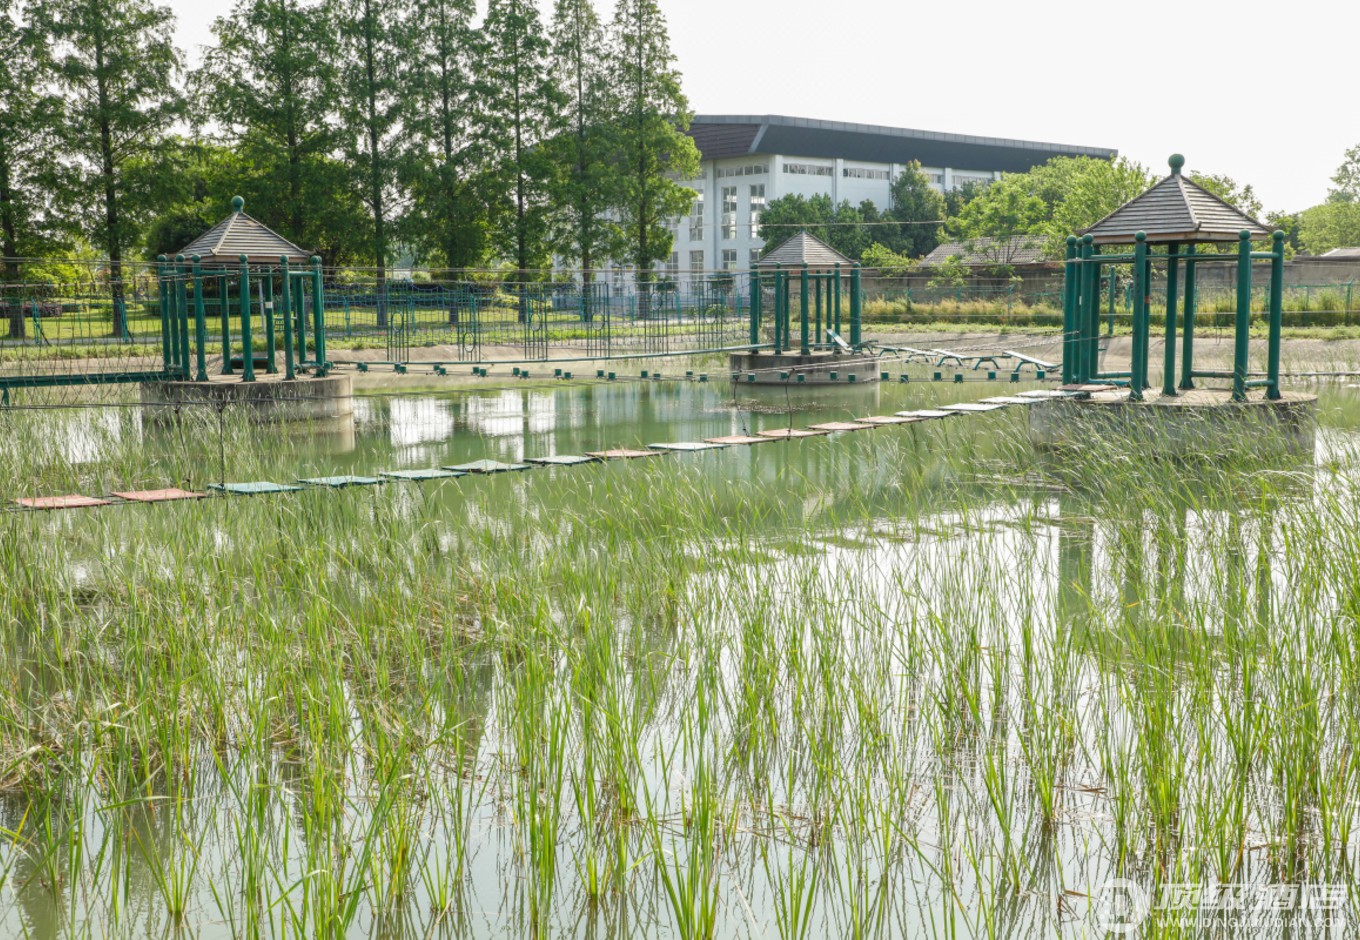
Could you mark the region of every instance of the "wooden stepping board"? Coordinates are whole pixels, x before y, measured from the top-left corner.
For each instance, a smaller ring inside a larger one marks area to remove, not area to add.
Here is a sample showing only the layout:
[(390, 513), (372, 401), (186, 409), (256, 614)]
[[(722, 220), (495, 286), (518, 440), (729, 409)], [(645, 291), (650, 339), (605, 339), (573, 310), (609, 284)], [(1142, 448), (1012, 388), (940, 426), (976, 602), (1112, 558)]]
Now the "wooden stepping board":
[(139, 491), (116, 492), (112, 495), (124, 500), (140, 503), (153, 503), (183, 500), (192, 500), (204, 498), (205, 494), (174, 488), (167, 488), (163, 489)]
[(1005, 406), (1010, 405), (1032, 405), (1037, 399), (1017, 396), (1002, 396), (981, 399), (981, 403), (992, 404)]
[(555, 456), (526, 458), (526, 463), (549, 466), (572, 466), (596, 462), (596, 458), (582, 455), (559, 455)]
[(648, 445), (652, 449), (664, 451), (685, 452), (695, 452), (716, 449), (722, 449), (725, 445), (719, 443), (705, 442), (678, 442), (674, 443), (656, 443)]
[(75, 494), (57, 496), (18, 498), (12, 502), (29, 509), (42, 510), (49, 510), (75, 508), (89, 508), (110, 505), (110, 500)]
[(608, 460), (622, 460), (661, 456), (665, 452), (656, 450), (641, 450), (622, 448), (617, 448), (609, 450), (596, 452), (587, 452), (586, 456)]
[(885, 426), (907, 424), (922, 420), (921, 418), (893, 415), (889, 416), (873, 416), (857, 419), (858, 423), (869, 424), (876, 426)]
[(971, 403), (958, 403), (956, 404), (946, 405), (942, 406), (941, 410), (962, 413), (980, 413), (1003, 409), (1005, 406), (997, 404)]
[(260, 495), (301, 491), (302, 486), (282, 484), (266, 481), (238, 483), (209, 484), (208, 489), (227, 493), (233, 495)]
[(378, 474), (382, 477), (395, 480), (411, 482), (423, 482), (431, 480), (457, 478), (468, 474), (461, 471), (455, 471), (438, 468), (422, 468), (405, 470), (385, 471)]
[(529, 464), (517, 463), (507, 463), (494, 460), (484, 459), (464, 464), (447, 466), (442, 469), (459, 472), (482, 474), (490, 474), (503, 472), (520, 471), (530, 469)]
[(808, 426), (812, 430), (831, 432), (845, 432), (871, 429), (875, 426), (871, 423), (855, 422), (825, 422)]
[(785, 439), (797, 439), (827, 435), (829, 431), (784, 428), (761, 431), (760, 436), (776, 440)]
[(380, 478), (346, 475), (301, 479), (298, 482), (308, 486), (339, 488), (354, 486), (369, 486), (376, 485), (382, 482)]
[(725, 445), (749, 445), (761, 443), (771, 442), (774, 438), (757, 436), (737, 435), (729, 435), (706, 439), (706, 443)]

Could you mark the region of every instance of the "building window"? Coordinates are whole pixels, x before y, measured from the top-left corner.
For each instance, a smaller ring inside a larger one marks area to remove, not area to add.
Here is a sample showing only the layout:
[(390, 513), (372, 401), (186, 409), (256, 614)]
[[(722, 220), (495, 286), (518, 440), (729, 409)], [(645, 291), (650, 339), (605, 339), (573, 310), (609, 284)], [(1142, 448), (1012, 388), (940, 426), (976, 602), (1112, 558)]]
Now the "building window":
[(940, 187), (943, 187), (944, 183), (944, 174), (941, 172), (931, 172), (926, 174), (927, 177), (930, 184)]
[(737, 267), (737, 249), (722, 249), (722, 267), (724, 271), (735, 271)]
[(964, 173), (955, 172), (953, 175), (953, 184), (956, 189), (966, 184), (972, 184), (984, 186), (992, 182), (993, 178), (990, 174)]
[(750, 215), (750, 228), (752, 237), (760, 237), (760, 218), (766, 207), (766, 184), (752, 184), (749, 189)]
[(704, 265), (705, 263), (703, 250), (691, 250), (689, 254), (690, 258), (690, 273), (701, 276), (704, 272)]
[(717, 168), (716, 172), (716, 176), (720, 179), (744, 176), (759, 175), (766, 175), (768, 172), (768, 164), (751, 164), (742, 166)]
[(880, 180), (885, 181), (890, 178), (890, 174), (888, 170), (857, 167), (845, 167), (843, 170), (843, 177), (847, 178), (871, 180)]
[(786, 174), (834, 177), (834, 165), (829, 165), (806, 163), (785, 163), (782, 170)]
[(756, 248), (752, 248), (749, 252), (749, 267), (754, 268), (761, 257), (762, 249)]
[(689, 224), (689, 241), (704, 241), (704, 199), (700, 196), (693, 201)]
[(678, 277), (680, 267), (679, 258), (679, 253), (673, 251), (666, 266), (666, 273), (669, 277), (674, 278)]
[(721, 186), (722, 229), (721, 236), (723, 240), (734, 240), (737, 235), (737, 186)]

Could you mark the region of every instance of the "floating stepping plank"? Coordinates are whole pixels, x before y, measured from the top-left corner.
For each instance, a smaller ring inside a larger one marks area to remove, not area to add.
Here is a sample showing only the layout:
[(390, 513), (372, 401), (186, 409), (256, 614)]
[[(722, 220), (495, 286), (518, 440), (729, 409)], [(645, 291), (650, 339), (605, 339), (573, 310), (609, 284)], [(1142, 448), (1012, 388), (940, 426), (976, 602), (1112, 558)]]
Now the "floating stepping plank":
[(743, 435), (729, 435), (706, 439), (706, 443), (725, 445), (749, 445), (768, 442), (772, 442), (773, 438), (767, 437)]
[(467, 475), (465, 472), (449, 470), (438, 468), (422, 468), (418, 469), (387, 471), (379, 472), (381, 477), (396, 480), (410, 482), (425, 482), (430, 480), (456, 478)]
[(257, 481), (255, 482), (209, 484), (208, 489), (227, 493), (233, 495), (258, 495), (301, 491), (302, 486), (282, 484), (266, 481)]
[(340, 488), (352, 486), (369, 486), (376, 485), (382, 482), (379, 478), (361, 476), (342, 475), (314, 478), (302, 479), (298, 481), (304, 485), (321, 487)]
[(1021, 397), (1030, 398), (1038, 400), (1076, 397), (1080, 392), (1048, 389), (1038, 389), (1019, 393), (1016, 397)]
[(1064, 392), (1087, 393), (1113, 390), (1117, 387), (1107, 383), (1089, 383), (1087, 384), (1073, 384), (1060, 386), (1058, 391)]
[(942, 410), (956, 412), (975, 413), (988, 412), (1004, 408), (1005, 406), (997, 404), (973, 403), (958, 403), (942, 406)]
[(656, 450), (640, 450), (624, 448), (617, 448), (609, 450), (596, 452), (587, 452), (586, 456), (609, 460), (624, 460), (660, 456), (665, 452)]
[(174, 488), (167, 488), (154, 490), (121, 492), (116, 492), (112, 495), (124, 500), (139, 503), (152, 503), (182, 500), (191, 500), (204, 498), (205, 494)]
[(1017, 396), (1000, 396), (981, 399), (982, 403), (999, 405), (1003, 406), (1012, 405), (1032, 405), (1037, 399)]
[(652, 449), (664, 451), (687, 452), (696, 452), (715, 449), (721, 449), (726, 445), (710, 442), (676, 442), (674, 443), (656, 443), (648, 445)]
[(526, 462), (533, 464), (551, 466), (572, 466), (596, 462), (596, 458), (583, 455), (559, 455), (555, 456), (526, 458)]
[(70, 495), (22, 498), (14, 499), (15, 503), (26, 508), (38, 510), (49, 510), (75, 508), (89, 508), (110, 505), (110, 500), (75, 494)]
[(812, 430), (816, 430), (830, 432), (845, 432), (871, 429), (875, 426), (871, 423), (855, 422), (825, 422), (808, 426)]
[(466, 473), (487, 474), (515, 471), (523, 471), (531, 468), (528, 464), (520, 463), (508, 463), (487, 459), (483, 459), (464, 464), (447, 466), (442, 469)]
[(921, 419), (935, 419), (946, 418), (955, 415), (956, 412), (942, 410), (922, 409), (920, 410), (896, 412), (897, 417)]
[(776, 440), (783, 439), (797, 439), (827, 435), (829, 431), (819, 430), (782, 428), (762, 431), (758, 432), (760, 436)]
[(895, 415), (890, 416), (873, 416), (857, 419), (858, 423), (880, 426), (896, 425), (912, 423), (923, 419), (920, 418)]

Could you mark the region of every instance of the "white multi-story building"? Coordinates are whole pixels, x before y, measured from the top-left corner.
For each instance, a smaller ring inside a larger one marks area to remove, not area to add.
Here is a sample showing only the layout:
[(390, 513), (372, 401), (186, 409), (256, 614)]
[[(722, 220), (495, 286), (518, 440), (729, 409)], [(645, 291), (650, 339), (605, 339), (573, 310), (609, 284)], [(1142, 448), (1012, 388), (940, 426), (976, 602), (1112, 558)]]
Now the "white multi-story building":
[[(689, 217), (678, 221), (668, 273), (679, 276), (748, 269), (766, 244), (759, 226), (761, 210), (774, 199), (791, 194), (830, 196), (833, 203), (871, 201), (882, 210), (890, 208), (890, 185), (906, 164), (916, 160), (937, 190), (948, 191), (970, 181), (991, 181), (1005, 172), (1024, 172), (1057, 156), (1113, 157), (1117, 152), (1110, 148), (1032, 142), (778, 116), (696, 115), (689, 131), (702, 156), (700, 177), (686, 183), (698, 191)], [(627, 274), (618, 270), (612, 275), (620, 284)]]

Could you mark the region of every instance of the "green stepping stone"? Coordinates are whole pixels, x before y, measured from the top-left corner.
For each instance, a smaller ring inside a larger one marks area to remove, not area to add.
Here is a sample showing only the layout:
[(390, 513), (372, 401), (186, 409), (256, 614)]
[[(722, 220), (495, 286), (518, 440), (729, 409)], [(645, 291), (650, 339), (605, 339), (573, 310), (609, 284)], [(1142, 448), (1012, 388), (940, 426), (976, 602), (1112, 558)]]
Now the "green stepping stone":
[(380, 473), (381, 477), (395, 480), (411, 482), (424, 482), (430, 480), (456, 478), (467, 475), (463, 472), (447, 470), (438, 468), (430, 468), (426, 469), (419, 469), (384, 471)]
[(372, 477), (345, 475), (314, 478), (300, 479), (299, 482), (308, 486), (339, 488), (354, 486), (369, 486), (376, 485), (382, 482), (379, 478)]
[(721, 449), (727, 445), (718, 443), (702, 442), (677, 442), (673, 443), (656, 443), (647, 445), (652, 449), (664, 451), (687, 452), (695, 452), (716, 449)]
[(264, 481), (255, 482), (229, 483), (214, 483), (208, 485), (208, 489), (235, 495), (257, 495), (292, 492), (300, 491), (303, 487)]
[(528, 464), (520, 463), (507, 463), (494, 460), (484, 459), (464, 464), (447, 466), (442, 469), (466, 473), (485, 474), (514, 471), (522, 471), (530, 468)]
[(577, 455), (558, 455), (560, 456), (537, 457), (526, 458), (526, 462), (533, 464), (549, 466), (572, 466), (596, 462), (596, 458)]

